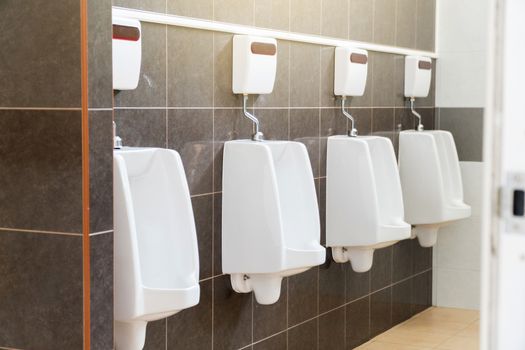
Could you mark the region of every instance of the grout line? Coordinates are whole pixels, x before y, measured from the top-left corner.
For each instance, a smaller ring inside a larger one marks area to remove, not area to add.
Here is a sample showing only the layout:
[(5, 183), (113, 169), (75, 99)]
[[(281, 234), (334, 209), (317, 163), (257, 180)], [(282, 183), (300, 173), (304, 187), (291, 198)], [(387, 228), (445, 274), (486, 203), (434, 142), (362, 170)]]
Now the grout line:
[(80, 111), (83, 109), (81, 108), (71, 107), (71, 108), (51, 107), (0, 107), (0, 110), (17, 110), (38, 111)]
[(101, 231), (89, 234), (90, 237), (104, 234), (108, 233), (112, 233), (114, 231), (112, 230), (107, 230), (105, 231)]
[(27, 233), (48, 234), (59, 235), (72, 236), (82, 236), (82, 233), (62, 232), (54, 231), (36, 230), (26, 229), (8, 228), (0, 227), (0, 231), (4, 231), (19, 232)]
[(113, 111), (113, 108), (88, 108), (88, 111)]

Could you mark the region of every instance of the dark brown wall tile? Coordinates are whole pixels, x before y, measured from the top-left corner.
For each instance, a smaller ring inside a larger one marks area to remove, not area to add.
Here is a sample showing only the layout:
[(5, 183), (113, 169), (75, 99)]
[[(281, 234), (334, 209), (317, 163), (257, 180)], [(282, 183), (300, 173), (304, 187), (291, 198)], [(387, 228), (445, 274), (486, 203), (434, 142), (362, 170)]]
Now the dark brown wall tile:
[(375, 53), (369, 53), (372, 57), (372, 103), (374, 107), (394, 107), (394, 55), (373, 52)]
[(291, 63), (292, 62), (290, 74), (290, 106), (295, 107), (318, 107), (320, 102), (320, 49), (317, 45), (298, 43), (294, 42), (290, 44)]
[(146, 339), (145, 344), (143, 350), (165, 350), (166, 346), (166, 324), (168, 320), (164, 319), (148, 322), (146, 332)]
[(0, 140), (0, 168), (2, 172), (0, 179), (0, 203), (9, 204), (0, 206), (0, 227), (81, 233), (82, 197), (81, 199), (81, 120), (80, 111), (25, 111), (5, 110), (0, 112), (0, 129), (2, 133)]
[(319, 109), (295, 109), (290, 111), (290, 140), (301, 142), (306, 146), (312, 167), (313, 175), (314, 177), (318, 177), (320, 173), (319, 156), (320, 149), (319, 126)]
[(460, 161), (482, 161), (483, 155), (483, 108), (438, 108), (439, 118), (439, 129), (450, 131), (453, 134)]
[(288, 333), (284, 332), (267, 339), (259, 343), (254, 344), (253, 346), (253, 350), (286, 350), (287, 348), (287, 334)]
[(91, 283), (90, 287), (91, 295), (91, 330), (91, 349), (96, 350), (104, 350), (113, 348), (113, 321), (114, 323), (113, 311), (113, 232), (97, 235), (90, 237), (90, 261)]
[(420, 312), (424, 310), (432, 305), (432, 271), (429, 271), (418, 275), (413, 278), (412, 290), (413, 304), (413, 313), (415, 314)]
[(392, 326), (391, 317), (391, 292), (392, 287), (388, 287), (371, 295), (370, 316), (370, 327), (371, 337), (374, 337), (390, 328)]
[(368, 296), (351, 303), (346, 306), (346, 345), (348, 349), (352, 349), (366, 342), (370, 337), (370, 297)]
[(197, 234), (199, 255), (200, 279), (208, 278), (212, 276), (212, 265), (213, 261), (212, 257), (213, 247), (213, 237), (212, 233), (213, 221), (212, 209), (213, 203), (213, 196), (211, 195), (192, 197), (192, 204)]
[(346, 301), (350, 302), (369, 294), (370, 292), (370, 271), (362, 273), (355, 272), (349, 264), (346, 271)]
[(208, 280), (200, 283), (201, 292), (199, 304), (195, 306), (180, 312), (168, 318), (167, 325), (167, 350), (173, 350), (180, 349), (191, 350), (212, 349), (212, 280)]
[(408, 239), (400, 241), (393, 246), (393, 281), (394, 283), (406, 278), (410, 277), (413, 273), (413, 265), (412, 242)]
[(166, 33), (167, 27), (163, 25), (147, 23), (141, 23), (142, 33), (142, 56), (141, 69), (138, 87), (134, 90), (121, 91), (116, 94), (114, 100), (115, 106), (120, 107), (166, 107)]
[(323, 313), (341, 306), (345, 303), (346, 296), (345, 295), (345, 284), (346, 264), (342, 264), (331, 261), (329, 263), (324, 265), (319, 268), (319, 312)]
[(94, 233), (113, 229), (113, 120), (112, 111), (89, 111), (90, 155), (90, 232)]
[(115, 110), (114, 114), (115, 118), (116, 128), (117, 135), (122, 138), (124, 146), (135, 147), (155, 147), (166, 148), (166, 110), (148, 109), (126, 109), (124, 110)]
[(398, 324), (408, 319), (413, 315), (412, 299), (412, 279), (407, 280), (393, 286), (392, 289), (392, 324)]
[(405, 56), (397, 55), (393, 56), (394, 64), (394, 107), (404, 107), (408, 106), (408, 101), (404, 94), (405, 76)]
[(337, 309), (319, 317), (319, 350), (345, 350), (345, 308), (342, 307)]
[(178, 151), (183, 162), (191, 195), (209, 193), (213, 191), (213, 110), (185, 109), (183, 110), (168, 110), (168, 147)]
[(394, 141), (394, 129), (395, 131), (394, 108), (374, 108), (372, 112), (372, 134), (377, 136), (381, 136), (390, 138), (393, 143)]
[(431, 268), (432, 266), (432, 248), (425, 248), (420, 246), (418, 239), (411, 239), (412, 246), (412, 250), (414, 255), (414, 273), (419, 273)]
[(257, 109), (253, 112), (258, 119), (260, 124), (260, 129), (264, 134), (265, 140), (288, 140), (288, 136), (289, 132), (288, 128), (289, 120), (289, 109), (263, 109), (257, 110)]
[(318, 336), (317, 330), (318, 328), (318, 318), (307, 322), (293, 328), (288, 331), (288, 350), (317, 350)]
[(233, 39), (233, 34), (214, 32), (214, 59), (214, 107), (242, 107), (242, 95), (234, 95), (232, 89), (232, 61)]
[(334, 73), (335, 47), (321, 47), (321, 100), (320, 105), (323, 107), (335, 107), (340, 106), (340, 98), (334, 95)]
[(2, 49), (0, 77), (0, 106), (5, 107), (81, 107), (80, 75), (80, 1), (53, 1), (37, 0), (32, 2), (30, 6), (22, 6), (16, 1), (3, 1), (0, 19), (2, 26), (2, 34), (0, 38), (0, 45)]
[(213, 321), (214, 333), (214, 341), (213, 348), (218, 350), (227, 349), (236, 349), (252, 343), (252, 299), (253, 297), (251, 293), (247, 294), (235, 293), (230, 285), (230, 275), (224, 275), (213, 279), (214, 287), (214, 317)]
[(305, 272), (295, 275), (289, 277), (288, 282), (288, 326), (292, 326), (316, 316), (318, 308), (318, 267), (314, 267)]
[(222, 273), (222, 193), (217, 193), (213, 195), (213, 238), (214, 246), (213, 261), (214, 261), (213, 268), (214, 266), (213, 272), (214, 276), (221, 275)]
[(392, 246), (380, 249), (376, 249), (374, 252), (373, 263), (371, 270), (371, 291), (373, 292), (377, 290), (385, 287), (391, 284), (392, 280)]
[(168, 106), (173, 107), (209, 107), (213, 106), (213, 32), (172, 26), (168, 28)]
[(88, 3), (88, 69), (89, 91), (88, 95), (90, 108), (113, 108), (112, 94), (113, 92), (112, 85), (112, 37), (111, 0), (90, 0)]
[(281, 294), (279, 299), (275, 304), (267, 305), (262, 305), (254, 301), (253, 318), (253, 333), (254, 341), (258, 341), (265, 338), (282, 331), (286, 329), (287, 325), (287, 306), (288, 302), (287, 298), (288, 292), (287, 293), (288, 279), (286, 278), (282, 280), (281, 289)]
[(0, 344), (9, 348), (28, 349), (82, 349), (82, 312), (82, 241), (80, 236), (51, 235), (47, 234), (0, 231), (0, 304)]

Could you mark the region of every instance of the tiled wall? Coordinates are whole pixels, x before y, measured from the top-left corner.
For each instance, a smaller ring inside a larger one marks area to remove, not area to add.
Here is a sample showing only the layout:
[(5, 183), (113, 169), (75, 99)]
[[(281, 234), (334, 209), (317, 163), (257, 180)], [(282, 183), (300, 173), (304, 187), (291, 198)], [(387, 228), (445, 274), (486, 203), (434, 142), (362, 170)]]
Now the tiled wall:
[[(376, 252), (374, 265), (370, 273), (353, 273), (349, 265), (330, 263), (284, 280), (281, 297), (276, 305), (264, 306), (257, 304), (251, 295), (232, 292), (228, 277), (221, 272), (221, 187), (223, 141), (251, 137), (252, 125), (241, 115), (242, 100), (231, 92), (232, 35), (228, 34), (143, 23), (143, 64), (138, 90), (118, 92), (115, 97), (115, 118), (119, 134), (127, 146), (151, 146), (173, 148), (181, 154), (190, 187), (198, 234), (201, 271), (201, 301), (199, 305), (148, 325), (145, 349), (349, 349), (431, 305), (432, 251), (419, 246), (417, 241), (404, 241)], [(417, 12), (434, 8), (434, 1), (319, 1), (243, 1), (221, 0), (196, 2), (184, 1), (145, 1), (114, 0), (114, 5), (187, 15), (253, 25), (366, 40), (416, 47), (416, 41), (430, 50), (434, 41), (420, 39), (433, 35), (433, 20), (416, 21)], [(321, 223), (324, 219), (326, 136), (346, 133), (347, 124), (333, 95), (333, 70), (334, 48), (278, 41), (278, 70), (274, 92), (270, 95), (250, 97), (250, 107), (261, 122), (261, 127), (267, 139), (296, 140), (307, 144), (319, 197)], [(369, 77), (365, 96), (352, 99), (350, 105), (361, 134), (376, 134), (390, 137), (397, 147), (397, 135), (400, 129), (414, 128), (414, 119), (404, 110), (403, 89), (404, 60), (402, 56), (370, 52)], [(432, 130), (434, 123), (433, 88), (431, 96), (418, 102), (426, 127)]]
[[(0, 23), (2, 23), (0, 65), (0, 219), (0, 348), (31, 349), (83, 349), (83, 292), (82, 197), (81, 78), (80, 1), (32, 1), (30, 6), (15, 0), (7, 0), (0, 5)], [(92, 349), (112, 349), (112, 344), (112, 197), (112, 160), (111, 17), (111, 1), (89, 1), (89, 93), (91, 208), (91, 291)]]
[[(249, 136), (252, 126), (240, 116), (240, 99), (231, 94), (231, 35), (155, 25), (144, 24), (142, 77), (137, 91), (118, 93), (112, 102), (110, 0), (88, 1), (90, 158), (91, 330), (92, 349), (111, 349), (113, 341), (112, 262), (112, 160), (111, 117), (113, 112), (125, 144), (174, 148), (181, 153), (190, 185), (199, 238), (202, 295), (200, 305), (149, 325), (146, 349), (230, 349), (243, 348), (268, 349), (350, 348), (429, 305), (431, 293), (431, 250), (420, 248), (415, 241), (405, 241), (377, 252), (372, 272), (355, 275), (348, 265), (329, 264), (286, 279), (279, 303), (268, 307), (255, 304), (251, 295), (234, 294), (220, 267), (221, 158), (223, 141)], [(80, 37), (79, 1), (34, 1), (30, 7), (8, 0), (1, 5), (0, 68), (0, 277), (0, 348), (33, 349), (82, 349), (82, 251)], [(433, 46), (434, 0), (385, 1), (251, 0), (180, 1), (176, 0), (115, 0), (113, 4), (260, 26), (432, 50)], [(333, 73), (333, 48), (279, 41), (278, 75), (274, 94), (251, 99), (250, 103), (268, 139), (290, 139), (307, 143), (323, 216), (324, 206), (326, 136), (345, 133), (347, 126), (332, 95)], [(391, 137), (396, 145), (398, 130), (414, 126), (403, 107), (402, 91), (403, 57), (370, 52), (370, 74), (366, 96), (350, 101), (361, 134), (375, 133)], [(434, 94), (419, 104), (428, 129), (433, 127)]]

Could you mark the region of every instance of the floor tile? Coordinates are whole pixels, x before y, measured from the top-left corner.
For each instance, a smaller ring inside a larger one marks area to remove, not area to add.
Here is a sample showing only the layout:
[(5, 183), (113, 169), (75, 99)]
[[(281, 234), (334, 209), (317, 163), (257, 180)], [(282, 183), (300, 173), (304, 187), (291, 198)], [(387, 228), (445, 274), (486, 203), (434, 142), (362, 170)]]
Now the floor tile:
[(457, 336), (459, 337), (454, 337), (444, 342), (443, 344), (439, 345), (437, 349), (450, 350), (479, 350), (479, 339), (475, 337), (461, 337)]

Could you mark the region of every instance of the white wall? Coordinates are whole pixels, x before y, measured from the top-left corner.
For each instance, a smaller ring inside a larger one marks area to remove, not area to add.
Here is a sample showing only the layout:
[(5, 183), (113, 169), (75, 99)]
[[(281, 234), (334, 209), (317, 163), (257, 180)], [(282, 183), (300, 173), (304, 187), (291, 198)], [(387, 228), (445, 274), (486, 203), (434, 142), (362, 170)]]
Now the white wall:
[(464, 193), (464, 201), (472, 207), (472, 214), (470, 218), (457, 221), (441, 228), (438, 234), (438, 240), (433, 252), (433, 303), (438, 306), (474, 309), (479, 309), (480, 297), (480, 264), (481, 234), (481, 214), (483, 162), (460, 162)]
[(488, 0), (438, 0), (437, 4), (437, 48), (439, 55), (437, 62), (436, 79), (436, 107), (484, 107), (485, 101), (485, 82), (486, 76), (485, 71), (486, 65), (488, 21)]
[[(488, 37), (488, 0), (437, 0), (437, 50), (439, 54), (436, 70), (436, 106), (438, 110), (438, 124), (440, 114), (446, 110), (447, 123), (464, 132), (455, 134), (456, 144), (464, 149), (469, 149), (466, 144), (480, 141), (481, 133), (472, 138), (473, 122), (478, 127), (477, 121), (469, 119), (462, 120), (461, 116), (465, 117), (468, 108), (483, 108), (485, 104), (487, 51)], [(480, 301), (480, 264), (481, 220), (480, 216), (482, 167), (482, 162), (461, 162), (465, 202), (472, 206), (472, 217), (452, 223), (440, 230), (437, 243), (433, 251), (434, 266), (433, 285), (433, 304), (439, 306), (478, 309)], [(477, 114), (482, 125), (482, 112)]]

